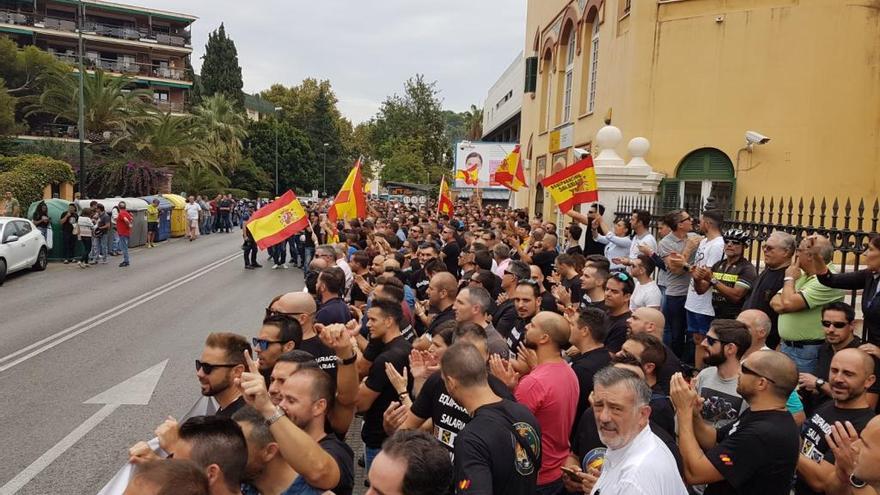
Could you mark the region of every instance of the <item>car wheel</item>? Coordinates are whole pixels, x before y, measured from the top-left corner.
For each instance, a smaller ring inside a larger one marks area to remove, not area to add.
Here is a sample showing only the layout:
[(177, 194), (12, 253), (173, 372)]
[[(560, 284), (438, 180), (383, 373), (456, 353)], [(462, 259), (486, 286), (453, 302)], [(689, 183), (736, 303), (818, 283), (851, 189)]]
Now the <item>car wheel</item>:
[(35, 263), (32, 267), (33, 270), (38, 271), (42, 271), (46, 269), (48, 261), (47, 256), (47, 251), (45, 247), (42, 247), (39, 252), (37, 259)]
[(0, 285), (2, 285), (5, 279), (6, 274), (7, 270), (6, 260), (4, 259), (0, 259)]

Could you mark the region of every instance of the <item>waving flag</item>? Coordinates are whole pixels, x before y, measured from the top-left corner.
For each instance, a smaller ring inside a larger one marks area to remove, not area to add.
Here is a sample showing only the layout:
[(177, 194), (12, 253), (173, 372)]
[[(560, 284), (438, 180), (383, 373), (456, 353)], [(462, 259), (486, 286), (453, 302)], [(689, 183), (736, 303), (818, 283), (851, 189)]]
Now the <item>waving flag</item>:
[(452, 216), (454, 208), (454, 206), (448, 185), (445, 180), (445, 176), (442, 176), (438, 199), (438, 214)]
[(520, 146), (517, 144), (513, 150), (497, 168), (495, 174), (495, 178), (496, 182), (513, 191), (518, 191), (523, 187), (528, 187), (524, 175), (524, 169), (522, 163), (520, 152)]
[(260, 249), (265, 249), (282, 241), (302, 230), (308, 226), (308, 218), (306, 213), (293, 191), (288, 190), (285, 194), (271, 203), (257, 210), (250, 218), (246, 225)]
[(470, 185), (477, 186), (479, 183), (479, 165), (475, 164), (467, 169), (458, 170), (456, 175), (456, 179), (459, 179), (465, 182), (466, 185)]
[(587, 156), (585, 159), (581, 160), (541, 181), (542, 186), (549, 191), (553, 199), (558, 205), (562, 213), (566, 213), (578, 204), (598, 201), (597, 182), (591, 156)]
[(329, 220), (335, 224), (338, 218), (347, 219), (357, 218), (362, 219), (366, 218), (366, 203), (361, 168), (361, 162), (359, 158), (336, 196), (333, 206), (329, 210), (327, 215)]

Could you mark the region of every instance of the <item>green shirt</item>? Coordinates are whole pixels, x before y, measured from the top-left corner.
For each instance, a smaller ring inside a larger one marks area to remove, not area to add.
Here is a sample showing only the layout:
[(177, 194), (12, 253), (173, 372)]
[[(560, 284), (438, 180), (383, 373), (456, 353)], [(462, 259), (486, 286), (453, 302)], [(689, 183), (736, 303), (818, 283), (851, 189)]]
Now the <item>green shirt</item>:
[[(791, 313), (779, 314), (778, 328), (781, 339), (790, 341), (813, 340), (821, 340), (825, 338), (824, 330), (821, 324), (821, 317), (822, 307), (827, 304), (843, 300), (844, 296), (844, 290), (830, 288), (819, 283), (815, 275), (803, 276), (795, 282), (795, 289), (803, 298), (807, 306), (804, 310)], [(836, 273), (838, 269), (833, 265), (829, 265), (829, 270)]]
[(152, 204), (148, 204), (146, 212), (146, 218), (148, 223), (159, 222), (159, 212), (158, 207)]
[(20, 206), (19, 202), (16, 198), (12, 198), (5, 201), (5, 211), (4, 216), (9, 216), (7, 217), (15, 216), (14, 213), (17, 208), (20, 213)]

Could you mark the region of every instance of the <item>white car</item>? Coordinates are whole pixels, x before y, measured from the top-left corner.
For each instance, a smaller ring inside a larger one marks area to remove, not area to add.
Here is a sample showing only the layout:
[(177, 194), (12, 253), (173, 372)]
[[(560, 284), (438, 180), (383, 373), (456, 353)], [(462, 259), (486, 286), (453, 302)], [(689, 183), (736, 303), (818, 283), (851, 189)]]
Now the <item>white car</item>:
[(45, 238), (31, 221), (26, 219), (0, 216), (0, 286), (8, 273), (30, 268), (37, 271), (46, 270), (48, 259), (48, 250)]

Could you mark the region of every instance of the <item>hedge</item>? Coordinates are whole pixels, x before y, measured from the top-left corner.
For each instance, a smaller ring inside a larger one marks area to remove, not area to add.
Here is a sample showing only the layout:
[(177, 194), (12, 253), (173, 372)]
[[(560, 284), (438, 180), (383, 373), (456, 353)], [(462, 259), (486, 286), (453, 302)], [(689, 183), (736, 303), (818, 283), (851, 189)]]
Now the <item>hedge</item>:
[(24, 209), (33, 202), (43, 198), (43, 190), (46, 185), (66, 182), (75, 183), (75, 175), (70, 165), (63, 161), (40, 155), (27, 154), (10, 157), (0, 157), (0, 191), (12, 191)]

